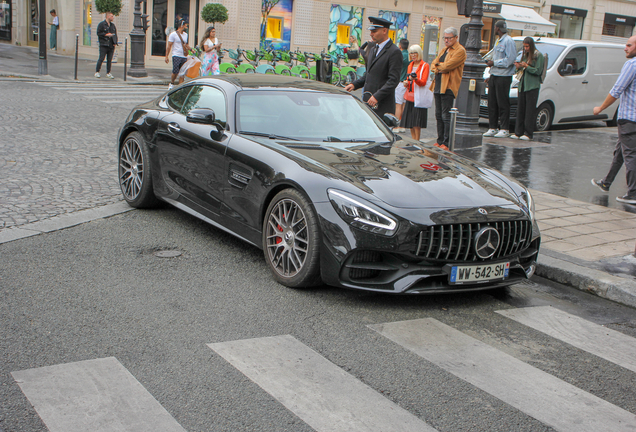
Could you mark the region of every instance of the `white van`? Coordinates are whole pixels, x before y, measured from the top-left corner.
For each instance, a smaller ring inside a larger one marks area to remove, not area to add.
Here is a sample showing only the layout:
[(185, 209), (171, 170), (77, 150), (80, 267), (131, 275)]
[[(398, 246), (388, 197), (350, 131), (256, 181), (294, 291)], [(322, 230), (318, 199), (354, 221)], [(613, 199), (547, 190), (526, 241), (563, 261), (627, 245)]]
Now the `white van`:
[[(593, 120), (604, 120), (610, 126), (616, 126), (617, 102), (598, 116), (592, 114), (594, 106), (600, 106), (615, 83), (626, 60), (624, 46), (619, 44), (555, 38), (535, 37), (535, 45), (540, 52), (548, 54), (548, 67), (545, 79), (540, 89), (537, 105), (536, 131), (549, 130), (552, 124), (577, 122)], [(517, 102), (517, 82), (513, 81), (510, 94), (511, 102), (511, 119), (516, 120)], [(488, 102), (487, 95), (482, 95), (480, 102), (480, 117), (488, 119)], [(524, 37), (514, 37), (518, 50), (521, 51)], [(492, 55), (492, 51), (484, 56), (484, 60)]]

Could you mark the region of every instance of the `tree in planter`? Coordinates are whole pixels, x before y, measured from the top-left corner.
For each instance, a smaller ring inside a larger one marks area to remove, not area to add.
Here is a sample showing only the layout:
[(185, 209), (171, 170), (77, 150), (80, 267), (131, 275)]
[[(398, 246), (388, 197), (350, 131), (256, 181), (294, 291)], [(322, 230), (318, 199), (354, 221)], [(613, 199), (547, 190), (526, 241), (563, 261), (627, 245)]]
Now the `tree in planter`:
[(228, 19), (228, 13), (227, 9), (224, 5), (216, 3), (207, 3), (202, 9), (200, 15), (204, 22), (210, 23), (214, 26), (215, 23), (225, 23)]
[(121, 0), (95, 0), (96, 9), (98, 13), (103, 14), (110, 12), (114, 14), (112, 15), (118, 16), (120, 13), (122, 8), (122, 4)]

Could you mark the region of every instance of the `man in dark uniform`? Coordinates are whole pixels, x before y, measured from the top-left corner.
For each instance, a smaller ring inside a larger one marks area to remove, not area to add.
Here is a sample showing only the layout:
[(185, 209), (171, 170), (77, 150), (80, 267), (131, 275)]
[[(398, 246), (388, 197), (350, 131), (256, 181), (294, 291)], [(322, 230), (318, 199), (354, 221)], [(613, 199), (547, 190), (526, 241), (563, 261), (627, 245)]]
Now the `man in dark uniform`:
[(363, 98), (375, 111), (381, 118), (386, 113), (395, 113), (395, 88), (399, 84), (402, 67), (402, 55), (400, 49), (389, 39), (388, 34), (391, 22), (382, 18), (374, 17), (368, 17), (372, 25), (368, 27), (374, 45), (371, 49), (366, 66), (366, 72), (362, 77), (346, 86), (344, 90), (351, 91), (363, 87), (364, 91)]

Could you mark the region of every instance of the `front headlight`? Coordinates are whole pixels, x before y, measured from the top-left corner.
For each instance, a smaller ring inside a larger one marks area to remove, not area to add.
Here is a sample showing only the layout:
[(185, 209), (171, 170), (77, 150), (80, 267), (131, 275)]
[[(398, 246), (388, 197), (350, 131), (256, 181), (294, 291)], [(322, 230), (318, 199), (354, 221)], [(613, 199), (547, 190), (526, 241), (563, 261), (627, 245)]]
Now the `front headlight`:
[(330, 201), (341, 218), (352, 226), (374, 233), (389, 236), (393, 235), (397, 228), (397, 221), (376, 206), (356, 196), (332, 189), (327, 190)]
[(529, 215), (531, 220), (534, 221), (535, 215), (535, 205), (534, 200), (531, 194), (528, 189), (525, 189), (523, 193), (521, 195), (522, 200), (526, 203), (528, 210)]

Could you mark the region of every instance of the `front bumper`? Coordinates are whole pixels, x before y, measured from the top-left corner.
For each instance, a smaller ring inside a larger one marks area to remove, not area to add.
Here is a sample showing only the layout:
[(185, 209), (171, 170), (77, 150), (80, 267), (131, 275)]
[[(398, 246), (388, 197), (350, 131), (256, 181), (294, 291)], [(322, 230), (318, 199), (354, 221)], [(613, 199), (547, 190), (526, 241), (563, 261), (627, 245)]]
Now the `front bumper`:
[[(522, 221), (529, 228), (523, 236), (523, 244), (515, 241), (513, 246), (509, 245), (491, 259), (483, 260), (462, 251), (445, 248), (443, 242), (436, 245), (446, 251), (443, 259), (435, 254), (424, 256), (421, 251), (421, 232), (430, 229), (430, 225), (423, 225), (401, 220), (399, 232), (391, 238), (365, 232), (350, 226), (340, 219), (337, 214), (326, 207), (319, 210), (324, 242), (321, 247), (321, 275), (324, 282), (331, 285), (354, 289), (399, 294), (425, 294), (476, 291), (511, 285), (529, 279), (534, 273), (540, 245), (540, 235), (536, 222)], [(450, 284), (451, 268), (455, 265), (484, 265), (510, 262), (508, 277), (502, 280), (456, 284)], [(501, 219), (479, 222), (483, 225), (501, 226)], [(499, 217), (513, 217), (515, 212), (500, 212)], [(462, 225), (475, 224), (473, 220), (452, 225)], [(509, 224), (514, 221), (503, 222)]]

